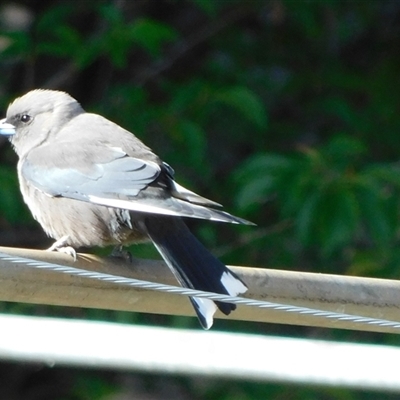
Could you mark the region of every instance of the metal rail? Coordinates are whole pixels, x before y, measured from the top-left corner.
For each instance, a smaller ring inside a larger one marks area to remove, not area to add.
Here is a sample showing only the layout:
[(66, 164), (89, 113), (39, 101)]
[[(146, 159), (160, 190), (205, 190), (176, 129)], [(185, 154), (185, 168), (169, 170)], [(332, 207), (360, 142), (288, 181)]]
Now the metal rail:
[[(133, 264), (129, 264), (87, 255), (79, 255), (76, 262), (62, 254), (28, 250), (0, 248), (0, 300), (104, 308), (159, 313), (192, 315), (190, 308), (179, 296), (209, 297), (215, 300), (232, 302), (240, 305), (239, 309), (228, 317), (233, 319), (252, 320), (293, 324), (400, 333), (400, 283), (396, 281), (367, 278), (350, 277), (248, 268), (233, 268), (248, 285), (250, 290), (245, 298), (225, 296), (171, 286), (172, 281), (169, 271), (159, 262), (151, 262), (147, 260), (135, 260)], [(147, 292), (148, 288), (159, 293)]]

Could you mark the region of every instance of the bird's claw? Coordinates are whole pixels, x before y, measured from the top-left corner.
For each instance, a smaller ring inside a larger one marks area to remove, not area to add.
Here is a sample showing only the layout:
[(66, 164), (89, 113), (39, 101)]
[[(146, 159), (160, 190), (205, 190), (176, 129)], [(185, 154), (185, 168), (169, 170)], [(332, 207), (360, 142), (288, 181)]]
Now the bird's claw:
[(76, 261), (77, 257), (77, 256), (76, 252), (74, 248), (70, 246), (66, 246), (66, 244), (69, 238), (69, 236), (65, 235), (67, 236), (64, 236), (60, 239), (55, 242), (52, 246), (47, 249), (47, 251), (56, 251), (67, 254), (73, 257), (74, 261)]
[(73, 258), (75, 262), (77, 258), (77, 254), (74, 248), (70, 246), (66, 246), (64, 247), (60, 247), (55, 250), (62, 253), (64, 253), (73, 257)]
[(133, 262), (133, 258), (131, 253), (129, 251), (125, 250), (124, 250), (122, 246), (115, 246), (110, 255), (110, 257), (117, 258), (129, 263), (131, 263)]

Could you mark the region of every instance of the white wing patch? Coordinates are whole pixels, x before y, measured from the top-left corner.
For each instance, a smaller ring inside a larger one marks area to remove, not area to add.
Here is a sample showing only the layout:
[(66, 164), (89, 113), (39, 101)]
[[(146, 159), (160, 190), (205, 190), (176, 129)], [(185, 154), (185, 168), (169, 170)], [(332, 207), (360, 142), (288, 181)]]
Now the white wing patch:
[(218, 203), (211, 200), (205, 198), (191, 191), (180, 185), (176, 182), (174, 180), (171, 182), (173, 187), (172, 194), (176, 197), (192, 203), (205, 206), (208, 207), (222, 207), (222, 205)]
[[(183, 217), (207, 219), (214, 221), (235, 223), (236, 224), (241, 223), (240, 219), (235, 220), (228, 214), (221, 211), (215, 211), (196, 204), (190, 204), (188, 211), (185, 211), (185, 207), (179, 208), (179, 207), (175, 210), (163, 206), (162, 201), (160, 201), (160, 206), (154, 205), (148, 202), (146, 205), (146, 200), (141, 201), (127, 200), (108, 198), (90, 195), (86, 198), (91, 202), (97, 204), (115, 208), (128, 209), (126, 210), (148, 213)], [(179, 204), (180, 203), (187, 207), (187, 203), (178, 199), (173, 199)], [(208, 214), (204, 214), (204, 210), (208, 210)], [(198, 216), (196, 213), (197, 210)]]
[(230, 273), (226, 271), (222, 274), (221, 278), (221, 282), (231, 297), (232, 296), (236, 296), (241, 293), (245, 293), (247, 291), (247, 287), (238, 279)]
[(88, 198), (91, 202), (101, 205), (117, 208), (125, 209), (133, 211), (159, 214), (177, 216), (182, 216), (182, 213), (175, 211), (166, 209), (162, 207), (158, 207), (153, 205), (145, 204), (142, 202), (132, 201), (117, 199), (105, 198), (89, 195)]

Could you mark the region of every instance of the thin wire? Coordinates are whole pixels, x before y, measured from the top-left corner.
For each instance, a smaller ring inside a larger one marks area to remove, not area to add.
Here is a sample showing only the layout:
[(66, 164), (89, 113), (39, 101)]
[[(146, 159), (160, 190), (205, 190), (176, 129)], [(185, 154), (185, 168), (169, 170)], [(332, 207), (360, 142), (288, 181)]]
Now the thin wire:
[(123, 277), (100, 272), (90, 271), (74, 267), (39, 261), (23, 257), (13, 256), (0, 252), (0, 259), (16, 264), (21, 264), (40, 269), (44, 269), (87, 278), (108, 282), (115, 284), (181, 295), (195, 297), (210, 299), (211, 300), (253, 307), (266, 308), (291, 313), (296, 313), (304, 315), (310, 315), (314, 317), (344, 321), (360, 324), (375, 325), (384, 327), (388, 327), (400, 330), (400, 322), (335, 312), (333, 311), (326, 311), (305, 307), (277, 303), (226, 295), (163, 284), (136, 279)]

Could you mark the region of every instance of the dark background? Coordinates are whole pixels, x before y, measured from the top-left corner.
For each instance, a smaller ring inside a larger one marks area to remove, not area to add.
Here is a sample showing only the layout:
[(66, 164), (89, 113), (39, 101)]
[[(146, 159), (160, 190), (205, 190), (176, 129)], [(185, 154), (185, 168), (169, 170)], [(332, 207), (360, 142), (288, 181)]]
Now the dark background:
[[(226, 206), (227, 210), (257, 223), (257, 228), (189, 221), (192, 229), (212, 251), (228, 264), (398, 279), (399, 274), (400, 106), (400, 1), (295, 1), (131, 0), (97, 1), (17, 0), (0, 2), (0, 108), (3, 116), (10, 101), (33, 88), (63, 89), (78, 99), (86, 110), (100, 113), (132, 131), (175, 169), (179, 183)], [(175, 377), (146, 374), (88, 370), (0, 363), (0, 397), (10, 400), (77, 399), (275, 399), (375, 399), (378, 394), (359, 391)], [(43, 249), (51, 243), (31, 216), (19, 194), (15, 166), (17, 159), (8, 142), (0, 138), (0, 245)], [(118, 321), (199, 329), (196, 319), (104, 311), (0, 303), (0, 312)], [(398, 336), (373, 333), (226, 321), (216, 321), (214, 329), (370, 343), (399, 344)], [(133, 253), (145, 257), (158, 257), (150, 246), (138, 246)], [(398, 398), (381, 392), (379, 398)]]

